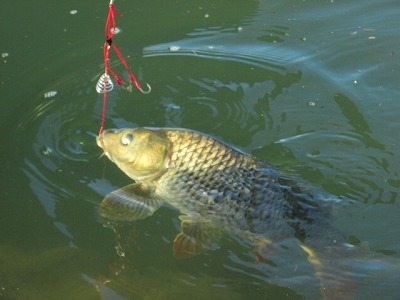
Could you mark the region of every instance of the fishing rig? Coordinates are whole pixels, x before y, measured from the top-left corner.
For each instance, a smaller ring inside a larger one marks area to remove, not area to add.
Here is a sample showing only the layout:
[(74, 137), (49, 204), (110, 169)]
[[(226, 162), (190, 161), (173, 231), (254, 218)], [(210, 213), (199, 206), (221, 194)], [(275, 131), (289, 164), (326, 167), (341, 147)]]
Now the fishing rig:
[[(101, 75), (96, 85), (96, 91), (103, 94), (103, 100), (102, 113), (101, 126), (98, 134), (102, 134), (104, 129), (106, 108), (107, 97), (107, 93), (114, 89), (114, 85), (111, 76), (113, 77), (118, 85), (130, 91), (132, 90), (133, 83), (139, 91), (145, 94), (150, 93), (151, 89), (150, 85), (146, 83), (148, 90), (143, 90), (139, 82), (133, 74), (130, 69), (125, 59), (122, 54), (116, 46), (112, 39), (114, 35), (118, 32), (118, 30), (115, 19), (115, 13), (122, 16), (121, 12), (115, 11), (114, 4), (114, 0), (110, 0), (109, 5), (109, 10), (105, 25), (105, 38), (106, 40), (103, 46), (104, 64), (104, 74)], [(129, 77), (129, 83), (127, 84), (123, 81), (121, 77), (116, 74), (111, 68), (109, 64), (109, 57), (111, 48), (112, 48), (125, 68), (128, 73)]]

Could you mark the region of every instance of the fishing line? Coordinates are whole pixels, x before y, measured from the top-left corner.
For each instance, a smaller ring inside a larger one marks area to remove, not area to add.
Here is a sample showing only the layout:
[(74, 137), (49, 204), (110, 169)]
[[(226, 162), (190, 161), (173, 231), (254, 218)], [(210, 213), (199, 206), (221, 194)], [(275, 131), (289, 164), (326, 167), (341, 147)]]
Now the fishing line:
[[(106, 40), (103, 46), (103, 51), (105, 71), (100, 77), (96, 85), (96, 91), (99, 93), (103, 93), (103, 101), (101, 122), (101, 126), (99, 131), (99, 135), (103, 133), (104, 126), (105, 122), (106, 106), (107, 98), (107, 93), (113, 90), (114, 86), (110, 74), (115, 80), (118, 85), (130, 91), (132, 90), (133, 83), (139, 91), (145, 94), (149, 93), (151, 89), (150, 85), (146, 83), (148, 90), (143, 90), (139, 82), (133, 74), (130, 69), (125, 59), (122, 54), (116, 46), (112, 39), (114, 35), (117, 31), (117, 26), (115, 19), (115, 13), (122, 17), (122, 13), (115, 11), (114, 4), (114, 0), (110, 0), (109, 5), (109, 10), (106, 21), (105, 26), (105, 38)], [(115, 73), (111, 68), (109, 64), (109, 57), (111, 48), (112, 48), (124, 66), (129, 76), (129, 84), (127, 85), (123, 82), (122, 78)]]

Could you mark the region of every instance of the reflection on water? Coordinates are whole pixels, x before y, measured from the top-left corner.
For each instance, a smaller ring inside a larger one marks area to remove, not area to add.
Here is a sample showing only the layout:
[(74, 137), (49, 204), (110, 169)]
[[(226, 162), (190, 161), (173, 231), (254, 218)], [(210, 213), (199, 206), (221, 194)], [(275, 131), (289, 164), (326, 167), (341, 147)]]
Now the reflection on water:
[[(180, 70), (179, 76), (174, 76), (174, 67), (167, 68), (165, 72), (159, 72), (158, 77), (167, 83), (161, 90), (162, 104), (167, 107), (175, 106), (181, 108), (165, 114), (164, 126), (178, 126), (190, 128), (194, 126), (199, 130), (213, 133), (224, 132), (226, 140), (240, 146), (248, 145), (254, 135), (270, 127), (273, 120), (270, 114), (270, 102), (280, 96), (284, 90), (297, 83), (301, 80), (301, 72), (288, 70), (284, 67), (260, 56), (220, 49), (202, 49), (196, 46), (189, 48), (181, 43), (183, 48), (176, 52), (168, 52), (168, 44), (160, 45), (144, 50), (144, 56), (150, 58), (154, 67), (167, 63), (169, 67), (182, 63), (192, 65), (188, 70)], [(208, 122), (204, 123), (202, 116), (208, 115)], [(184, 98), (185, 91), (190, 91)], [(224, 121), (220, 117), (224, 115)]]
[[(347, 271), (357, 282), (356, 298), (377, 297), (395, 300), (400, 291), (398, 225), (399, 205), (398, 140), (393, 133), (398, 131), (397, 60), (395, 1), (359, 1), (323, 3), (309, 0), (294, 4), (289, 1), (274, 3), (268, 1), (205, 3), (201, 8), (185, 2), (167, 5), (163, 2), (143, 3), (136, 8), (121, 2), (122, 19), (119, 45), (131, 64), (152, 86), (152, 94), (129, 93), (116, 87), (108, 96), (106, 127), (163, 126), (192, 128), (213, 135), (308, 181), (310, 185), (341, 200), (335, 208), (335, 226), (345, 233), (351, 243), (365, 247), (367, 254), (338, 258), (337, 266)], [(96, 35), (104, 15), (87, 3), (81, 3), (82, 7), (63, 7), (54, 11), (54, 27), (40, 27), (40, 36), (34, 36), (38, 27), (27, 28), (26, 23), (15, 24), (13, 33), (5, 31), (3, 40), (18, 40), (16, 46), (6, 44), (0, 52), (10, 54), (1, 61), (3, 73), (0, 79), (3, 104), (2, 112), (1, 161), (2, 200), (0, 204), (0, 299), (25, 299), (64, 298), (71, 299), (170, 299), (195, 298), (243, 299), (243, 297), (284, 299), (319, 299), (319, 283), (305, 253), (289, 240), (263, 264), (255, 264), (253, 245), (227, 234), (214, 250), (194, 258), (178, 260), (172, 256), (172, 241), (179, 229), (177, 212), (165, 206), (150, 218), (134, 224), (114, 224), (102, 228), (95, 211), (104, 194), (130, 183), (128, 179), (100, 156), (95, 140), (100, 124), (102, 98), (95, 91), (96, 77), (101, 71), (101, 48), (96, 48)], [(37, 20), (35, 5), (26, 10), (28, 19)], [(93, 12), (101, 21), (88, 26), (88, 18), (93, 19)], [(10, 24), (15, 13), (10, 11), (4, 19)], [(70, 9), (77, 9), (78, 13), (71, 17)], [(3, 14), (14, 9), (5, 7)], [(76, 26), (69, 25), (72, 17)], [(138, 54), (143, 47), (143, 57)]]
[(376, 148), (380, 150), (384, 150), (384, 146), (380, 143), (372, 138), (370, 135), (372, 133), (370, 128), (363, 115), (359, 111), (357, 107), (349, 98), (342, 94), (336, 94), (334, 99), (340, 109), (341, 109), (343, 116), (347, 118), (349, 124), (353, 129), (354, 132), (360, 136), (361, 140), (365, 145), (367, 147), (372, 147)]

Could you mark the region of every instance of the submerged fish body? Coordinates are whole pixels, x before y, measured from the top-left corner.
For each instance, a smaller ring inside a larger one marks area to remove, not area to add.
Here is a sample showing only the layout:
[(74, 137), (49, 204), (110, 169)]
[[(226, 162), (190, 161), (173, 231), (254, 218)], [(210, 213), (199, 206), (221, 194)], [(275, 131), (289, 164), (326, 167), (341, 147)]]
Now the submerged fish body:
[(260, 246), (259, 254), (263, 256), (270, 245), (276, 242), (294, 238), (298, 240), (304, 250), (309, 254), (309, 258), (316, 266), (321, 265), (321, 258), (316, 256), (345, 243), (345, 238), (341, 233), (330, 225), (329, 203), (304, 191), (296, 178), (283, 174), (275, 167), (257, 159), (204, 134), (192, 130), (160, 128), (109, 129), (97, 137), (97, 144), (103, 149), (106, 156), (112, 161), (127, 175), (136, 182), (132, 185), (113, 192), (106, 196), (99, 208), (100, 215), (111, 220), (128, 221), (141, 219), (151, 215), (164, 201), (180, 211), (182, 232), (174, 240), (174, 251), (176, 255), (193, 255), (207, 249), (222, 229), (242, 235)]
[(125, 196), (119, 192), (112, 195), (113, 201), (119, 201), (123, 198), (126, 205), (131, 200), (143, 209), (141, 217), (145, 217), (156, 210), (163, 201), (175, 207), (194, 223), (202, 222), (215, 223), (247, 235), (272, 241), (279, 241), (290, 238), (297, 238), (300, 242), (314, 246), (317, 240), (324, 247), (345, 241), (341, 234), (329, 226), (329, 211), (327, 203), (303, 192), (295, 179), (283, 174), (273, 166), (256, 159), (209, 136), (198, 132), (183, 129), (136, 128), (135, 129), (109, 130), (97, 137), (97, 142), (107, 156), (123, 171), (137, 183), (124, 190)]

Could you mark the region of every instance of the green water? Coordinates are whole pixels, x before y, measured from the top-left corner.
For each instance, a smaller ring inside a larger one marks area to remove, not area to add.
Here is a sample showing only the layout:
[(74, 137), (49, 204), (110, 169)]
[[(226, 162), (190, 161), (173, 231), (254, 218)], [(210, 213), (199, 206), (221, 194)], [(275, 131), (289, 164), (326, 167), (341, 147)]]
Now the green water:
[[(356, 299), (398, 299), (400, 294), (400, 253), (399, 226), (400, 204), (399, 113), (400, 43), (397, 35), (400, 25), (400, 6), (397, 0), (257, 1), (129, 1), (115, 0), (116, 9), (124, 14), (116, 19), (121, 31), (114, 40), (140, 81), (151, 85), (153, 91), (148, 95), (116, 88), (108, 95), (106, 128), (143, 126), (184, 127), (208, 133), (286, 171), (296, 173), (317, 190), (340, 199), (334, 210), (334, 225), (345, 233), (351, 243), (369, 245), (369, 253), (350, 260), (357, 286), (352, 297)], [(111, 228), (103, 225), (96, 216), (96, 208), (107, 193), (130, 183), (129, 179), (105, 158), (99, 158), (101, 152), (94, 139), (100, 127), (102, 98), (95, 90), (97, 78), (103, 72), (102, 53), (104, 23), (108, 9), (107, 1), (38, 1), (3, 2), (0, 17), (1, 167), (0, 238), (0, 299), (320, 299), (319, 283), (305, 253), (288, 245), (272, 254), (270, 264), (256, 264), (252, 246), (232, 236), (225, 236), (216, 249), (191, 259), (177, 259), (172, 254), (172, 242), (179, 231), (178, 212), (164, 206), (150, 218), (134, 224), (119, 224)], [(114, 70), (126, 80), (128, 75), (113, 54), (111, 61)], [(45, 98), (45, 93), (57, 91), (56, 96)]]

